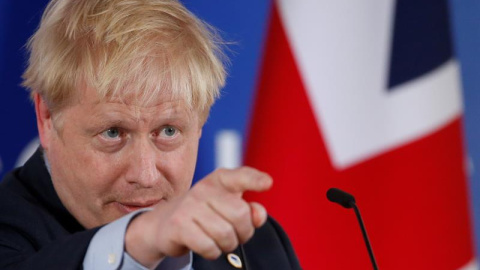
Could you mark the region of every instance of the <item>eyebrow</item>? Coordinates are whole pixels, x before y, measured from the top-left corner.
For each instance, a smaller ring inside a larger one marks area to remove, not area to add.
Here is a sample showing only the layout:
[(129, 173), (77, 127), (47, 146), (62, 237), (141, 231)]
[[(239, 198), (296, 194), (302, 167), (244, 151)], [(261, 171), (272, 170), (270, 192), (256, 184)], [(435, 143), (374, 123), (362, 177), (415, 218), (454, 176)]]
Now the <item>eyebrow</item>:
[[(133, 126), (142, 118), (137, 118), (127, 114), (126, 118), (124, 114), (113, 112), (109, 112), (103, 114), (99, 113), (92, 115), (93, 120), (89, 122), (91, 122), (91, 126), (87, 126), (86, 131), (89, 134), (93, 135), (112, 127), (128, 128)], [(168, 113), (162, 113), (156, 116), (154, 121), (153, 119), (153, 124), (158, 125), (158, 122), (171, 122), (175, 124), (180, 121), (181, 126), (189, 125), (192, 119), (189, 114), (183, 111), (179, 110), (172, 110)]]
[(86, 132), (89, 134), (95, 134), (108, 128), (114, 127), (118, 127), (125, 126), (125, 121), (123, 120), (110, 120), (106, 119), (108, 120), (102, 120), (99, 122), (91, 125), (86, 128)]

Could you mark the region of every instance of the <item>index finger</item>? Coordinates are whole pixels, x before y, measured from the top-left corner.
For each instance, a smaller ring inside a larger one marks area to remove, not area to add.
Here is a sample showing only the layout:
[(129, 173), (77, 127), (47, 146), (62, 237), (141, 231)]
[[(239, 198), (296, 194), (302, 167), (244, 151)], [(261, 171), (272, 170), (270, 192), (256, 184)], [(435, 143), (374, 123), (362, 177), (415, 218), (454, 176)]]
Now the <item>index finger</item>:
[(269, 190), (273, 183), (273, 179), (268, 174), (255, 169), (250, 167), (242, 167), (237, 169), (219, 169), (216, 171), (217, 177), (216, 177), (220, 184), (228, 191), (234, 193), (238, 192), (242, 193), (246, 191), (255, 191), (259, 192)]

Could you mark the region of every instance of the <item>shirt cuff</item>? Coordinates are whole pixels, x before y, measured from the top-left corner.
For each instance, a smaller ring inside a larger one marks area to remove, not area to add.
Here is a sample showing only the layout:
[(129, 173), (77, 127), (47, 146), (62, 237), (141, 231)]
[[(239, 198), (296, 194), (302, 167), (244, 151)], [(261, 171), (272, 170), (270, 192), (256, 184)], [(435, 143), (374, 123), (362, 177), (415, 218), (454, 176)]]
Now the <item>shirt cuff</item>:
[(121, 270), (150, 270), (139, 263), (134, 259), (125, 251), (124, 250), (123, 257), (123, 261), (122, 265)]
[(193, 260), (193, 254), (191, 251), (186, 254), (182, 256), (178, 257), (166, 257), (160, 264), (158, 268), (155, 269), (159, 270), (171, 270), (169, 269), (176, 270), (193, 270), (192, 266)]
[[(188, 252), (188, 253), (182, 256), (178, 257), (167, 257), (154, 269), (159, 270), (192, 270), (193, 255), (192, 252)], [(149, 270), (143, 266), (134, 259), (125, 251), (124, 256), (123, 264), (121, 269), (124, 270)]]
[[(126, 229), (131, 220), (140, 213), (150, 210), (148, 209), (140, 209), (104, 226), (95, 234), (90, 243), (83, 261), (83, 268), (86, 270), (94, 270), (98, 269), (113, 270), (119, 269), (124, 260), (124, 246)], [(143, 270), (147, 268), (123, 265), (128, 268), (121, 268), (124, 269), (136, 269)]]

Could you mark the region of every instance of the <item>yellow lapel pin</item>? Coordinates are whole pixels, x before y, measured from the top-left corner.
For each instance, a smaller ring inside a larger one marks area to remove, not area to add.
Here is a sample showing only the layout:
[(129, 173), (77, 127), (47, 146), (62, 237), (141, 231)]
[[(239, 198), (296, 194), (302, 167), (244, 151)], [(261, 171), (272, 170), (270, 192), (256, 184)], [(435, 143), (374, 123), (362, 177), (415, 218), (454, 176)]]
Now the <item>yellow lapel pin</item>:
[(239, 256), (233, 253), (229, 253), (227, 256), (227, 259), (230, 264), (236, 268), (241, 269), (242, 267), (242, 262)]

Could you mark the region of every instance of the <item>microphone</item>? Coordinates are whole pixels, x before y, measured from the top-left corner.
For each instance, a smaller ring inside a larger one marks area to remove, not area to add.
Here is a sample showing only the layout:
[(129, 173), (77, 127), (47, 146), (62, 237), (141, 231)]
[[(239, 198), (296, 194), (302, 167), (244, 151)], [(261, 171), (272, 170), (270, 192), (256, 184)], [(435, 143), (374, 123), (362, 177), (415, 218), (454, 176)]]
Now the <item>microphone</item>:
[(330, 188), (327, 192), (327, 198), (332, 202), (337, 203), (346, 208), (352, 208), (355, 203), (355, 198), (350, 194), (339, 189), (335, 188)]
[(330, 188), (326, 194), (329, 201), (339, 204), (346, 208), (353, 208), (362, 231), (363, 236), (370, 258), (372, 265), (374, 270), (378, 270), (378, 268), (369, 239), (359, 210), (356, 204), (354, 196), (346, 192), (336, 188)]

